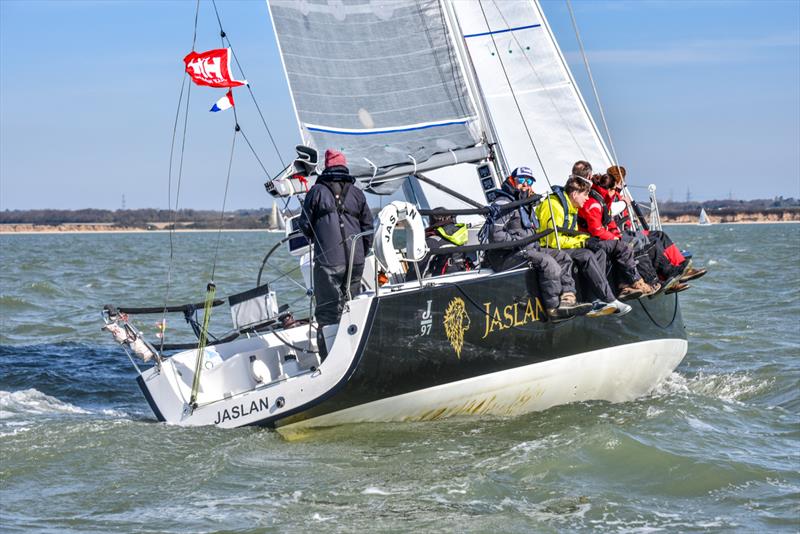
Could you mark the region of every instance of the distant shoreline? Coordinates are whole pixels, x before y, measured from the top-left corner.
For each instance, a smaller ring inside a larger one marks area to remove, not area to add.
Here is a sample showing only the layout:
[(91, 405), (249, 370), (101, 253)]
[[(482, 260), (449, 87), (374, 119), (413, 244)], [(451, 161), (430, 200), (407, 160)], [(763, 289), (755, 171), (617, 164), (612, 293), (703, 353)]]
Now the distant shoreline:
[[(49, 235), (60, 234), (74, 235), (75, 234), (136, 234), (140, 233), (155, 234), (168, 234), (170, 230), (152, 230), (137, 228), (128, 228), (112, 229), (108, 228), (100, 229), (91, 228), (71, 229), (56, 229), (50, 228), (34, 229), (16, 230), (4, 228), (0, 224), (0, 235), (26, 235), (45, 234)], [(273, 230), (263, 228), (259, 229), (222, 229), (221, 232), (254, 232), (277, 233), (283, 234), (285, 230)], [(215, 233), (221, 231), (218, 229), (175, 229), (174, 233)]]
[[(46, 226), (42, 225), (39, 229), (31, 225), (0, 225), (0, 235), (46, 235), (65, 234), (69, 235), (82, 234), (165, 234), (170, 232), (165, 229), (151, 230), (139, 228), (125, 228), (113, 229), (109, 227), (101, 228), (96, 225), (68, 225), (72, 228)], [(800, 220), (742, 220), (736, 221), (713, 223), (713, 225), (768, 224), (799, 224)], [(285, 230), (275, 230), (263, 228), (251, 229), (222, 229), (221, 232), (258, 232), (283, 234)], [(221, 231), (218, 229), (176, 229), (175, 233), (215, 233)], [(696, 226), (697, 222), (679, 221), (667, 221), (661, 222), (665, 226)], [(25, 229), (16, 229), (8, 227), (19, 227), (25, 226)]]

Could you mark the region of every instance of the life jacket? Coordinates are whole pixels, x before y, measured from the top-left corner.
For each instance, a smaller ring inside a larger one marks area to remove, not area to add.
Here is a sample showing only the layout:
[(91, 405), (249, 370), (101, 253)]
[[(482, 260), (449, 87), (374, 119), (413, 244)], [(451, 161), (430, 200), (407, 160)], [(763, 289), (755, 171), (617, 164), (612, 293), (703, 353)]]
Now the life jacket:
[[(467, 243), (469, 236), (469, 232), (466, 224), (462, 223), (457, 223), (455, 224), (448, 224), (440, 226), (436, 228), (436, 233), (440, 236), (457, 246), (461, 246)], [(451, 233), (447, 231), (451, 229)]]
[(569, 208), (569, 204), (565, 193), (563, 187), (557, 185), (552, 187), (553, 194), (555, 194), (559, 200), (564, 213), (564, 220), (562, 224), (558, 226), (559, 229), (575, 231), (577, 229), (578, 219), (577, 212), (574, 217), (570, 217)]
[[(460, 252), (455, 252), (448, 254), (437, 254), (432, 257), (428, 266), (427, 271), (433, 276), (437, 276), (449, 273), (467, 271), (474, 269), (474, 264), (472, 259), (467, 254)], [(469, 236), (469, 232), (466, 224), (462, 223), (452, 223), (440, 226), (435, 229), (435, 235), (440, 237), (457, 246), (462, 246), (466, 244)]]
[[(626, 207), (622, 212), (612, 217), (617, 226), (621, 230), (630, 230), (631, 225), (630, 220), (628, 214), (628, 209)], [(621, 194), (614, 192), (611, 197), (611, 203), (617, 201), (622, 200)]]
[[(608, 228), (610, 223), (614, 220), (611, 215), (610, 210), (603, 197), (596, 189), (592, 188), (589, 192), (589, 196), (598, 202), (602, 211), (602, 225), (606, 228)], [(583, 227), (587, 226), (586, 220), (581, 217), (577, 217), (579, 224)]]
[[(520, 215), (522, 225), (524, 228), (533, 229), (536, 233), (540, 229), (540, 224), (538, 219), (533, 211), (528, 212), (527, 207), (530, 205), (522, 205), (517, 208)], [(506, 198), (511, 202), (521, 200), (513, 187), (509, 186), (507, 181), (505, 182), (500, 190), (496, 190), (497, 196), (502, 196)]]

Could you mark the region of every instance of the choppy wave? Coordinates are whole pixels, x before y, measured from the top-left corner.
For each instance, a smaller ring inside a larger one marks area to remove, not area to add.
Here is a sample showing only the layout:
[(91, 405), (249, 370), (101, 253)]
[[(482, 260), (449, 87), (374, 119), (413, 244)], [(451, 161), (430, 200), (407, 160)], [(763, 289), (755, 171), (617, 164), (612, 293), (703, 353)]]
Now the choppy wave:
[[(274, 432), (250, 428), (222, 431), (211, 428), (187, 428), (156, 423), (135, 382), (135, 372), (121, 351), (100, 328), (98, 313), (104, 303), (146, 305), (163, 302), (166, 235), (18, 236), (3, 241), (4, 251), (15, 263), (0, 271), (2, 330), (0, 334), (0, 491), (4, 528), (21, 531), (136, 531), (144, 525), (159, 532), (296, 530), (365, 531), (395, 530), (509, 532), (554, 531), (572, 532), (733, 531), (798, 530), (797, 503), (800, 487), (795, 451), (800, 447), (800, 333), (798, 327), (800, 271), (774, 267), (797, 265), (800, 225), (708, 227), (670, 227), (670, 237), (695, 253), (695, 265), (711, 267), (680, 299), (689, 338), (689, 352), (681, 366), (649, 395), (628, 403), (585, 402), (514, 418), (480, 418), (426, 423), (355, 425), (316, 432), (301, 441), (287, 442)], [(280, 236), (240, 232), (226, 241), (226, 256), (217, 269), (218, 286), (228, 294), (251, 287), (262, 255)], [(187, 235), (178, 242), (171, 294), (175, 301), (202, 301), (213, 242), (204, 235)]]
[(668, 378), (656, 386), (651, 395), (657, 397), (677, 394), (706, 396), (725, 401), (742, 401), (767, 391), (775, 382), (775, 378), (755, 378), (745, 373), (719, 374), (706, 374), (702, 373), (688, 378), (679, 372), (673, 372)]
[(28, 389), (19, 391), (0, 391), (0, 419), (7, 419), (22, 415), (63, 414), (85, 414), (91, 413), (79, 407), (45, 394), (35, 389)]
[(9, 295), (0, 295), (0, 309), (3, 314), (17, 313), (23, 311), (36, 309), (38, 306), (22, 297)]

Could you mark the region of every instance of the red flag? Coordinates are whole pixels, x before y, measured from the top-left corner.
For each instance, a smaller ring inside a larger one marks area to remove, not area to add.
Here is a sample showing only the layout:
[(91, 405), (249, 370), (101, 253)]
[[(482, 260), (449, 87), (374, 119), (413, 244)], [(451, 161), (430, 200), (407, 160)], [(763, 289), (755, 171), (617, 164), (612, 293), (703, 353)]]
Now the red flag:
[(184, 58), (184, 62), (186, 66), (186, 71), (197, 85), (224, 88), (245, 85), (247, 81), (239, 81), (233, 79), (230, 67), (230, 49), (228, 48), (210, 50), (199, 53), (193, 51)]

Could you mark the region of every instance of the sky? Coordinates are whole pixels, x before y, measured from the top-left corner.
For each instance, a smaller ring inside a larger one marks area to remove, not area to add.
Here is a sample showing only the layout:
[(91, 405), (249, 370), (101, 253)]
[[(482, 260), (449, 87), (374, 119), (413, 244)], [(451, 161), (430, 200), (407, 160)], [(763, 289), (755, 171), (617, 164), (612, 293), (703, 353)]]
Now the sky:
[[(571, 0), (619, 159), (636, 185), (657, 184), (660, 199), (692, 200), (800, 197), (800, 0), (716, 1), (631, 1)], [(57, 0), (0, 0), (0, 209), (166, 208), (175, 203), (176, 184), (168, 185), (171, 140), (183, 74), (182, 57), (191, 50), (196, 2), (188, 0)], [(290, 160), (300, 139), (265, 3), (260, 0), (217, 0), (222, 21), (284, 160)], [(220, 209), (224, 193), (234, 120), (231, 112), (207, 113), (223, 90), (193, 87), (179, 208)], [(249, 209), (272, 205), (262, 186), (267, 177), (241, 139), (235, 149), (226, 209)], [(565, 1), (542, 1), (543, 9), (588, 103), (599, 121)], [(277, 174), (282, 167), (250, 98), (240, 91), (236, 99), (240, 124), (269, 174)], [(196, 49), (219, 48), (218, 31), (211, 1), (201, 0)]]

